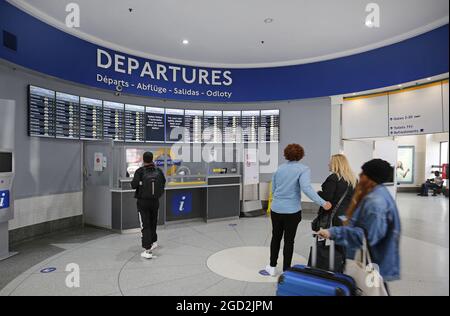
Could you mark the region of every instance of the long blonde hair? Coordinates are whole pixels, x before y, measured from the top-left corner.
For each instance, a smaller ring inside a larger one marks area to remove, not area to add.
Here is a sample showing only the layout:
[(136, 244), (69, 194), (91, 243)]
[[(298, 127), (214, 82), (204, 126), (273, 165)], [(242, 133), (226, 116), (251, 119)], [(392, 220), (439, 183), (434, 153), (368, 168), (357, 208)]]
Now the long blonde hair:
[(344, 155), (340, 154), (336, 154), (338, 155), (334, 155), (331, 157), (330, 166), (330, 171), (338, 176), (339, 180), (343, 179), (350, 185), (354, 188), (356, 187), (357, 183), (357, 179), (352, 169), (351, 168), (347, 158)]

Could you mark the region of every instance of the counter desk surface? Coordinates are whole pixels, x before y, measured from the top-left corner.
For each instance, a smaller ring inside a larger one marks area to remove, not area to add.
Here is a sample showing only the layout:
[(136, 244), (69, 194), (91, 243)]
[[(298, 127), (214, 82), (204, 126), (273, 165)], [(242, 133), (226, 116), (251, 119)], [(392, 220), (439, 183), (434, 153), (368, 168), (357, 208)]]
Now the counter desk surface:
[[(203, 218), (206, 222), (225, 219), (234, 219), (239, 218), (240, 212), (241, 175), (222, 175), (216, 176), (206, 177), (206, 181), (172, 182), (168, 182), (165, 189), (165, 194), (161, 197), (160, 202), (159, 217), (158, 224), (162, 225), (185, 220), (191, 220), (197, 218)], [(131, 179), (120, 179), (122, 188), (111, 189), (112, 199), (112, 229), (120, 232), (135, 231), (141, 228), (137, 210), (136, 200), (134, 196), (135, 190), (131, 189), (128, 185)]]

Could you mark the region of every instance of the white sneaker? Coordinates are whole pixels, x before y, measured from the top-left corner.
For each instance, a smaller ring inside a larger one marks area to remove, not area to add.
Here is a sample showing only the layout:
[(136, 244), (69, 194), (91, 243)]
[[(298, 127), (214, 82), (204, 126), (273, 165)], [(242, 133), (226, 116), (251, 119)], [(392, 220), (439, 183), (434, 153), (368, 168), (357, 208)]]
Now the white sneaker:
[(157, 247), (158, 249), (158, 245), (156, 241), (155, 243), (152, 244), (150, 251), (152, 251), (156, 249)]
[(276, 267), (273, 267), (269, 265), (267, 266), (266, 266), (265, 270), (271, 277), (275, 277), (277, 274)]
[(151, 259), (153, 258), (153, 254), (152, 254), (151, 250), (148, 250), (144, 251), (142, 254), (141, 252), (141, 257), (147, 259)]

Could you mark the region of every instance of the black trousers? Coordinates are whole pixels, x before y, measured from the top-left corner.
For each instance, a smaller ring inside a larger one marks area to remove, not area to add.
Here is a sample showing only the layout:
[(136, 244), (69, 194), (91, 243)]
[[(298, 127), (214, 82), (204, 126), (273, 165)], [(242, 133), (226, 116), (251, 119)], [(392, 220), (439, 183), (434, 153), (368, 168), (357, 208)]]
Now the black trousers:
[(301, 211), (294, 214), (279, 214), (272, 211), (271, 214), (273, 231), (272, 234), (273, 234), (271, 244), (271, 255), (270, 264), (272, 267), (276, 267), (280, 250), (281, 242), (284, 235), (284, 251), (283, 249), (284, 258), (283, 271), (287, 270), (291, 267), (294, 249), (294, 244), (298, 226), (302, 219), (302, 215)]
[(157, 242), (158, 239), (157, 232), (158, 214), (159, 206), (159, 200), (137, 200), (137, 207), (141, 224), (142, 238), (142, 247), (147, 250), (152, 247), (153, 243)]

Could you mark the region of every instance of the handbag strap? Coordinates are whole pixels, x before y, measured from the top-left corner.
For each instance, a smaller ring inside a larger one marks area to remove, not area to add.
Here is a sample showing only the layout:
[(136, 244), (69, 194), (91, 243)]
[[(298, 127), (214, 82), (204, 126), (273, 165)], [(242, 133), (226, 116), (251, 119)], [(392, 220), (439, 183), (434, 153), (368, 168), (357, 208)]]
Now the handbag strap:
[(348, 185), (345, 192), (342, 197), (341, 197), (339, 201), (333, 209), (330, 218), (330, 228), (333, 227), (333, 221), (336, 214), (343, 202), (346, 197), (347, 196), (350, 189), (350, 184), (348, 184)]

